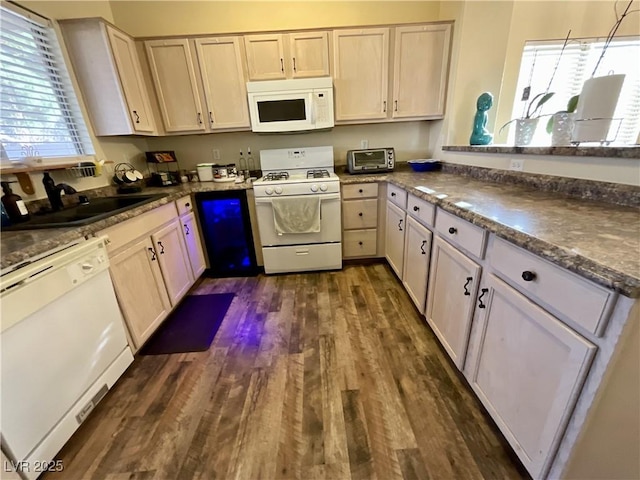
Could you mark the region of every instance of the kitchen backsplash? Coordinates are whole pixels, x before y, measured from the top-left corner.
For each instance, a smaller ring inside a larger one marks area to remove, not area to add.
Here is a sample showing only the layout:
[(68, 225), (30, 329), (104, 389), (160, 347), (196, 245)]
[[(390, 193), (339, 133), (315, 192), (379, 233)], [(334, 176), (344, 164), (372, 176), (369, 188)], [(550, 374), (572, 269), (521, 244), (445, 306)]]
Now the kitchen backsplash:
[[(219, 133), (213, 134), (147, 138), (147, 143), (150, 150), (174, 150), (181, 169), (192, 170), (199, 163), (238, 163), (240, 149), (246, 157), (249, 146), (258, 168), (260, 150), (267, 149), (332, 145), (334, 149), (335, 165), (346, 165), (346, 151), (361, 148), (361, 141), (368, 141), (368, 148), (383, 147), (395, 147), (397, 162), (405, 162), (410, 159), (425, 158), (432, 153), (428, 150), (429, 140), (430, 122), (405, 122), (378, 124), (337, 126), (328, 131), (294, 134), (258, 134), (250, 132)], [(214, 148), (220, 151), (220, 159), (214, 159), (213, 152)]]

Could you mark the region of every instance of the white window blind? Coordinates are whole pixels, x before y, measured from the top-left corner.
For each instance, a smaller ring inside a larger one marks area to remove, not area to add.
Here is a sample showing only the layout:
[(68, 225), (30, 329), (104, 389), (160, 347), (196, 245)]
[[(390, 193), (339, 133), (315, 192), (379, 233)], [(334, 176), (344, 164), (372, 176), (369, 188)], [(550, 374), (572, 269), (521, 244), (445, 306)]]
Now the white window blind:
[(13, 6), (5, 4), (0, 7), (0, 107), (1, 111), (0, 132), (3, 162), (42, 158), (45, 163), (56, 163), (94, 154), (94, 150), (75, 95), (60, 49), (55, 32), (46, 20), (29, 13), (20, 14), (15, 11)]
[[(511, 118), (520, 118), (524, 116), (528, 104), (535, 95), (548, 91), (556, 93), (543, 107), (540, 112), (543, 116), (531, 143), (537, 145), (550, 145), (551, 139), (545, 128), (549, 116), (557, 111), (566, 110), (570, 98), (581, 93), (584, 81), (591, 78), (595, 66), (601, 54), (604, 42), (601, 38), (588, 40), (569, 40), (562, 53), (563, 40), (540, 42), (526, 42), (523, 52), (513, 110)], [(608, 139), (617, 144), (635, 144), (640, 128), (640, 38), (613, 38), (594, 76), (606, 75), (611, 72), (622, 73), (626, 75), (608, 136)], [(530, 86), (530, 96), (528, 101), (522, 101), (522, 92), (526, 86)], [(556, 63), (558, 67), (552, 83), (549, 85)], [(510, 142), (513, 141), (513, 128), (510, 128)]]

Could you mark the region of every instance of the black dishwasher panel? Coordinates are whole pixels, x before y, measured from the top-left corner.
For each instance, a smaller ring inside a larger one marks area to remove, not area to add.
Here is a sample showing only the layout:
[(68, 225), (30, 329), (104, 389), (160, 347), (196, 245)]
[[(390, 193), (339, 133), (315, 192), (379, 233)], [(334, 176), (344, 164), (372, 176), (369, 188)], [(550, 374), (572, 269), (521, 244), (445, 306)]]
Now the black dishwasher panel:
[(208, 268), (204, 275), (214, 277), (255, 276), (258, 271), (249, 214), (246, 190), (229, 190), (223, 191), (199, 192), (195, 194), (196, 205), (203, 234), (208, 260)]

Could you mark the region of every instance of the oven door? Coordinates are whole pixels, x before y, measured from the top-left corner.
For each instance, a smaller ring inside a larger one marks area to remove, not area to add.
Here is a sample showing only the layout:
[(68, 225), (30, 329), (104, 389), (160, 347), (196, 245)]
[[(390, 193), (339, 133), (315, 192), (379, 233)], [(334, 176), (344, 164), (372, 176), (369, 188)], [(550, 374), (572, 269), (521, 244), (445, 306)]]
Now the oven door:
[[(321, 203), (320, 208), (320, 232), (312, 233), (278, 234), (276, 230), (272, 205), (272, 198), (255, 197), (256, 211), (262, 247), (328, 243), (341, 241), (341, 226), (340, 193), (334, 194), (324, 194), (320, 196)], [(290, 196), (285, 198), (309, 198), (309, 194), (300, 196)]]

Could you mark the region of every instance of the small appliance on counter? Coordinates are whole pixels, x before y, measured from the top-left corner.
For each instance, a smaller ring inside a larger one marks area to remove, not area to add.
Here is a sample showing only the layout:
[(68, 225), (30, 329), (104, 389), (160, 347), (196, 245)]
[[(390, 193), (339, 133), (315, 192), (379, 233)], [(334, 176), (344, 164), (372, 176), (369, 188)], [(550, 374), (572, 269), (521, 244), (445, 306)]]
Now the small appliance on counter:
[(237, 169), (235, 164), (220, 165), (212, 163), (197, 164), (197, 170), (200, 181), (228, 182), (235, 181), (237, 176)]
[(347, 169), (350, 174), (360, 174), (393, 171), (395, 164), (395, 153), (392, 147), (385, 148), (350, 150), (347, 153)]
[(179, 184), (181, 181), (181, 177), (178, 162), (174, 151), (154, 151), (145, 153), (150, 172), (151, 183), (155, 186), (171, 186)]

